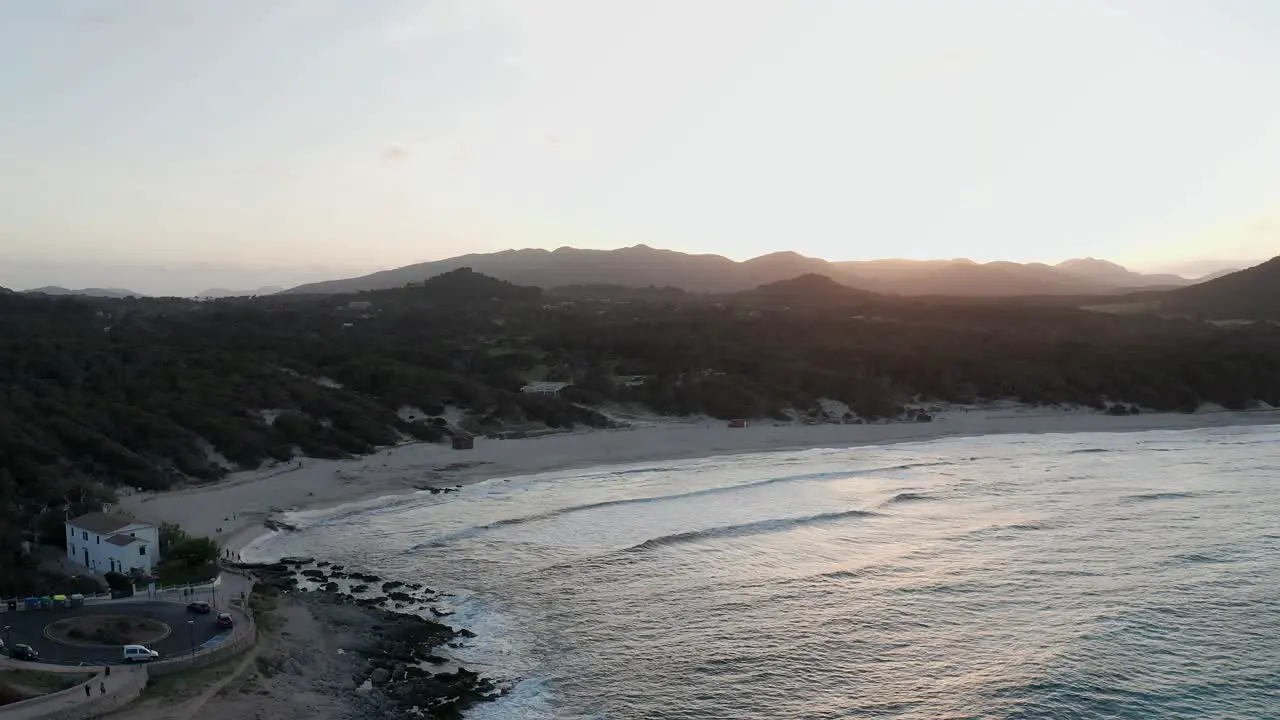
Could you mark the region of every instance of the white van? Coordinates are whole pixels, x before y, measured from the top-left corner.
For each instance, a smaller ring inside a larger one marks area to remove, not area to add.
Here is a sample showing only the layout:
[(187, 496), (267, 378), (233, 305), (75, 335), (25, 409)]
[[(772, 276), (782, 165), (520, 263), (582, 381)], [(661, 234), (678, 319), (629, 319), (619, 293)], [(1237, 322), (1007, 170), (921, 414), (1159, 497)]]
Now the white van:
[(159, 653), (144, 646), (140, 645), (127, 645), (123, 647), (123, 661), (127, 663), (140, 662), (149, 662), (159, 658)]

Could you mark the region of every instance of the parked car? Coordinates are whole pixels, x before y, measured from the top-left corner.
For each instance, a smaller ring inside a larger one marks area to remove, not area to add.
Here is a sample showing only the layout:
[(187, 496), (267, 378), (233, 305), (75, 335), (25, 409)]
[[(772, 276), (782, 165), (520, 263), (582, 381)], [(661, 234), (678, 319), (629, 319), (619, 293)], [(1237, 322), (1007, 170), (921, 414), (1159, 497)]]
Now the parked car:
[(123, 661), (127, 663), (142, 662), (149, 662), (159, 658), (159, 653), (144, 646), (140, 645), (127, 645), (123, 647)]
[(187, 605), (187, 610), (194, 613), (203, 614), (208, 614), (212, 611), (212, 607), (208, 602), (202, 601), (195, 601)]
[(14, 644), (9, 656), (13, 659), (29, 661), (35, 661), (39, 659), (39, 654), (35, 649), (28, 645), (24, 644)]
[(232, 615), (229, 613), (220, 613), (217, 618), (217, 626), (226, 629), (231, 629), (234, 625), (234, 621)]

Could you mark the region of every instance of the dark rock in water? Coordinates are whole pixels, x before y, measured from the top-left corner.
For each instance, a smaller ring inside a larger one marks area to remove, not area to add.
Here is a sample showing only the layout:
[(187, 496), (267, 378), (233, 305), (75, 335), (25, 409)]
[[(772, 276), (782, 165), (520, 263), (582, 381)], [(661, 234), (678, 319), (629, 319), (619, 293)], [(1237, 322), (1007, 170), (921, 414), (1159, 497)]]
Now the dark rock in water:
[(320, 620), (342, 629), (349, 640), (339, 662), (347, 664), (339, 675), (340, 693), (351, 703), (353, 717), (399, 720), (410, 718), (460, 719), (467, 709), (498, 696), (499, 691), (492, 681), (469, 670), (433, 674), (430, 668), (444, 665), (449, 661), (436, 652), (446, 644), (457, 645), (459, 637), (475, 635), (467, 631), (457, 631), (443, 624), (414, 615), (397, 613), (372, 606), (374, 601), (344, 594), (315, 592), (296, 595)]
[(382, 584), (382, 590), (385, 592), (404, 586), (404, 583), (399, 581), (390, 581)]
[(333, 571), (328, 577), (335, 578), (345, 578), (348, 576), (344, 573), (339, 571)]
[(301, 572), (302, 576), (315, 579), (320, 579), (326, 577), (325, 573), (321, 570), (315, 569), (308, 569)]
[(344, 570), (344, 565), (335, 564), (330, 567), (334, 571), (340, 571)]
[(309, 564), (314, 562), (314, 558), (306, 557), (286, 557), (280, 559), (280, 562), (293, 565), (302, 565)]
[(334, 582), (329, 582), (324, 586), (325, 591), (329, 592), (334, 593), (338, 592), (339, 588), (338, 584)]
[(406, 603), (412, 602), (414, 598), (410, 595), (401, 591), (392, 591), (388, 596), (391, 600)]
[(409, 583), (405, 586), (412, 590), (420, 590), (422, 587), (422, 585), (418, 583)]
[(459, 630), (457, 634), (462, 637), (469, 638), (474, 638), (478, 636), (475, 633), (464, 628)]
[(350, 592), (353, 594), (367, 592), (369, 588), (368, 585), (361, 584), (355, 586), (351, 588)]
[(431, 614), (435, 617), (447, 617), (452, 615), (455, 613), (452, 611), (441, 611), (434, 607), (429, 608)]
[(316, 563), (317, 568), (322, 568), (327, 567), (331, 564), (329, 561), (321, 561)]

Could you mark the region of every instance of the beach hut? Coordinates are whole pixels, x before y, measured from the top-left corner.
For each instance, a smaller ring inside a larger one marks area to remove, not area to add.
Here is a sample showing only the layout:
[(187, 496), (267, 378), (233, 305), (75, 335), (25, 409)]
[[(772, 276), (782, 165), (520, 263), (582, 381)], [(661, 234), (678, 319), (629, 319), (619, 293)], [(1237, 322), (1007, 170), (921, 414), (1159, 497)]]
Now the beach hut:
[(474, 449), (474, 438), (471, 434), (459, 433), (452, 436), (452, 448), (456, 450), (469, 450)]

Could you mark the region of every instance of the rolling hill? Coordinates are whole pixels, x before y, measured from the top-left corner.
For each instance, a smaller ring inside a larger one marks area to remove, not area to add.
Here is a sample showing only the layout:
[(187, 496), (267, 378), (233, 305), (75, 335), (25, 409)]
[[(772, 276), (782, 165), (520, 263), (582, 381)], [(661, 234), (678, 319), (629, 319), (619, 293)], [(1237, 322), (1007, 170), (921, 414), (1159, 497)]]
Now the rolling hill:
[(1058, 266), (1004, 262), (979, 263), (965, 259), (933, 261), (892, 260), (832, 262), (791, 252), (770, 253), (740, 263), (718, 255), (696, 255), (638, 245), (614, 250), (598, 250), (563, 247), (556, 250), (528, 249), (467, 255), (388, 270), (360, 277), (306, 284), (283, 292), (290, 294), (337, 294), (397, 288), (464, 267), (509, 282), (546, 288), (581, 286), (671, 287), (698, 293), (734, 293), (805, 275), (822, 275), (852, 287), (886, 294), (997, 297), (1032, 295), (1080, 295), (1122, 292), (1136, 289), (1191, 284), (1192, 280), (1166, 275), (1147, 276), (1104, 261), (1089, 259), (1069, 261)]
[(1217, 319), (1261, 319), (1280, 320), (1280, 255), (1261, 264), (1192, 286), (1176, 290), (1168, 294), (1161, 302), (1161, 310)]
[(72, 289), (56, 286), (46, 286), (22, 291), (27, 294), (40, 294), (54, 296), (73, 296), (110, 298), (147, 297), (145, 294), (126, 289), (116, 288), (94, 288)]

